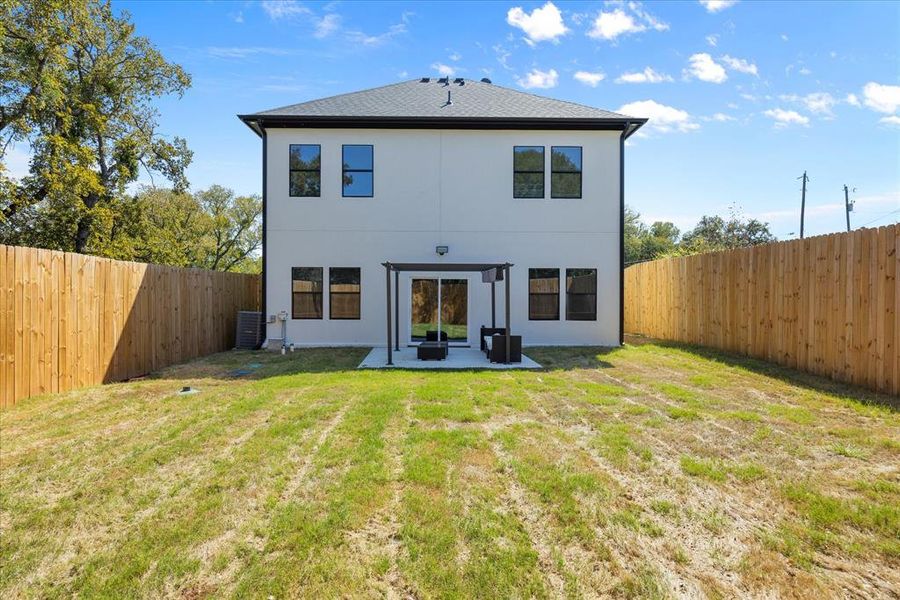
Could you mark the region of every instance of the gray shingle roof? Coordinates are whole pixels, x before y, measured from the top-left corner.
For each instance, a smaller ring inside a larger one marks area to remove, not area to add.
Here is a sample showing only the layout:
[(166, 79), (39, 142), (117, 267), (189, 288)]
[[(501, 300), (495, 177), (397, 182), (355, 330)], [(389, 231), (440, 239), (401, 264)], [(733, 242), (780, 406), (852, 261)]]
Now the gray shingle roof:
[[(250, 117), (426, 118), (493, 119), (629, 119), (626, 115), (570, 102), (525, 93), (493, 84), (467, 79), (461, 84), (451, 79), (447, 84), (432, 78), (427, 83), (417, 79), (384, 86), (310, 101), (242, 116)], [(447, 103), (449, 91), (451, 103)]]

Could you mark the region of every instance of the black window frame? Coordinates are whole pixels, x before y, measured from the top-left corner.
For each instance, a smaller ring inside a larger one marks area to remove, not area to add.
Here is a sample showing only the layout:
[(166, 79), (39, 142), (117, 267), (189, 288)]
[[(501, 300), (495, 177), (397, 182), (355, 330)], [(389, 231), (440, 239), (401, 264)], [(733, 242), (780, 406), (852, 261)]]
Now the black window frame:
[[(560, 321), (560, 284), (559, 280), (560, 276), (560, 268), (528, 268), (528, 321)], [(554, 317), (535, 317), (533, 311), (533, 302), (534, 296), (554, 296), (556, 300), (555, 305), (556, 309)], [(556, 292), (532, 292), (531, 287), (531, 281), (534, 279), (544, 279), (548, 277), (535, 277), (534, 275), (542, 271), (551, 271), (555, 272), (556, 286)]]
[[(341, 180), (342, 194), (343, 198), (374, 198), (374, 144), (342, 144), (342, 154), (341, 158), (342, 168)], [(371, 155), (371, 159), (372, 169), (347, 169), (344, 154), (346, 147), (366, 147), (370, 149)], [(372, 178), (371, 189), (368, 195), (359, 194), (347, 195), (344, 180), (347, 173), (372, 173)]]
[[(291, 267), (291, 316), (292, 320), (324, 320), (324, 267)], [(319, 300), (318, 305), (320, 312), (320, 316), (297, 316), (294, 299), (297, 294), (305, 295), (318, 296)], [(304, 279), (297, 277), (298, 272), (304, 270), (318, 271), (319, 279), (318, 278), (319, 287), (319, 291), (295, 291), (293, 288), (294, 281), (311, 281), (315, 283), (315, 279)]]
[[(361, 320), (361, 267), (329, 267), (329, 320)], [(357, 308), (357, 315), (354, 317), (334, 317), (333, 300), (335, 295), (354, 295), (358, 297)], [(357, 281), (358, 291), (354, 292), (347, 292), (343, 291), (335, 292), (332, 288), (335, 284), (333, 278), (334, 272), (343, 270), (355, 270), (357, 273)]]
[[(289, 144), (289, 197), (312, 198), (316, 198), (321, 197), (321, 159), (322, 155), (321, 148), (321, 144)], [(304, 147), (302, 146), (317, 147), (319, 155), (319, 166), (315, 169), (296, 169), (291, 166), (291, 160), (294, 147)], [(294, 194), (291, 179), (293, 172), (304, 173), (314, 173), (318, 176), (319, 184), (318, 188), (319, 194)]]
[[(551, 146), (550, 161), (551, 159), (551, 199), (581, 199), (583, 195), (583, 146), (576, 146), (568, 145), (566, 146)], [(555, 170), (553, 162), (553, 153), (556, 148), (565, 149), (578, 149), (579, 153), (579, 167), (577, 171), (571, 170)], [(553, 184), (553, 176), (557, 174), (578, 174), (578, 196), (566, 195), (558, 195)]]
[[(566, 321), (597, 321), (597, 297), (598, 275), (598, 269), (594, 268), (566, 268)], [(570, 277), (576, 277), (575, 272), (591, 271), (594, 278), (593, 292), (571, 292), (569, 288), (570, 282)], [(572, 302), (569, 300), (574, 296), (593, 296), (593, 315), (584, 317), (580, 316), (572, 316), (570, 309)]]
[[(514, 145), (513, 150), (513, 179), (512, 183), (514, 199), (546, 199), (546, 147), (542, 145)], [(539, 172), (541, 176), (541, 193), (539, 196), (517, 195), (516, 188), (516, 176), (520, 174), (537, 174)], [(518, 149), (531, 149), (534, 148), (540, 148), (541, 152), (541, 171), (517, 169), (516, 163), (517, 153)]]

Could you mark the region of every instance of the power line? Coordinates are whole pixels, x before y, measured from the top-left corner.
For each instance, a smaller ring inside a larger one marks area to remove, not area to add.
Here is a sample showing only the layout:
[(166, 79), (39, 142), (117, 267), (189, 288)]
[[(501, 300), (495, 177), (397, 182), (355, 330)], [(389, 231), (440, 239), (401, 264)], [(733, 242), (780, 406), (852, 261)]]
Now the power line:
[(860, 228), (880, 220), (893, 214), (900, 213), (900, 209), (896, 209), (896, 210), (891, 211), (861, 225), (858, 227)]

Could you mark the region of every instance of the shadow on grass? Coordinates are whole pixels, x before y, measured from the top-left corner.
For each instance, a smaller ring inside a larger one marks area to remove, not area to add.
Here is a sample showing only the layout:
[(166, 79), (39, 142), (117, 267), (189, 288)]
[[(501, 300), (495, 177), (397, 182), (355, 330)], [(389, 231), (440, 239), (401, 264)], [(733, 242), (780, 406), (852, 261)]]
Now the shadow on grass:
[[(149, 378), (170, 380), (200, 378), (246, 380), (310, 373), (360, 372), (357, 368), (371, 348), (303, 348), (284, 354), (265, 351), (226, 351), (163, 369), (150, 375)], [(614, 348), (598, 347), (530, 347), (525, 350), (526, 354), (542, 365), (542, 369), (529, 369), (534, 372), (557, 370), (610, 368), (614, 366), (601, 357), (618, 350)], [(482, 368), (386, 369), (385, 372), (495, 372), (507, 370), (488, 367)], [(365, 369), (370, 371), (379, 369)]]
[(618, 352), (619, 348), (593, 346), (582, 346), (566, 347), (528, 347), (522, 351), (540, 364), (544, 370), (563, 370), (609, 368), (615, 367), (603, 358)]
[(871, 404), (887, 407), (893, 410), (900, 410), (900, 397), (876, 392), (851, 384), (835, 381), (823, 376), (802, 371), (786, 366), (756, 358), (702, 346), (635, 336), (626, 336), (626, 344), (633, 346), (649, 345), (682, 351), (703, 359), (729, 366), (740, 368), (816, 392), (829, 394), (853, 400), (865, 404)]
[(358, 365), (369, 352), (369, 348), (303, 348), (282, 355), (278, 352), (262, 351), (226, 351), (167, 368), (150, 375), (151, 379), (177, 379), (200, 378), (242, 380), (255, 380), (300, 374), (350, 372), (355, 372)]

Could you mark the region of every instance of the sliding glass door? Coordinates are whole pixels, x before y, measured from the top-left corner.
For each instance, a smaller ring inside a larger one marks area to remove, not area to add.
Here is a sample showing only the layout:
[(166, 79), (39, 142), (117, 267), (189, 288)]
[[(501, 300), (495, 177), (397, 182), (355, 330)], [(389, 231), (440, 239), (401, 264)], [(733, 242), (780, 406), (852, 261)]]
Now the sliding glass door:
[(468, 279), (421, 278), (416, 277), (411, 279), (411, 342), (425, 341), (430, 330), (435, 340), (439, 329), (443, 332), (449, 342), (463, 344), (468, 342)]

